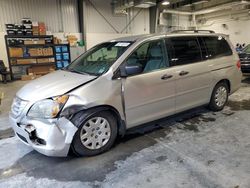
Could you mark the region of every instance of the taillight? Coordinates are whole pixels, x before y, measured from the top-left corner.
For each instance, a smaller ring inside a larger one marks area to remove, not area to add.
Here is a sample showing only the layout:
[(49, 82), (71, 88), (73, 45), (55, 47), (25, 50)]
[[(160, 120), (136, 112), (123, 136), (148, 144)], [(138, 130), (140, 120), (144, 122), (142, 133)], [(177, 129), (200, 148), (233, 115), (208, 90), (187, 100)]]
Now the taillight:
[(241, 64), (240, 60), (238, 60), (236, 65), (238, 69), (241, 69)]

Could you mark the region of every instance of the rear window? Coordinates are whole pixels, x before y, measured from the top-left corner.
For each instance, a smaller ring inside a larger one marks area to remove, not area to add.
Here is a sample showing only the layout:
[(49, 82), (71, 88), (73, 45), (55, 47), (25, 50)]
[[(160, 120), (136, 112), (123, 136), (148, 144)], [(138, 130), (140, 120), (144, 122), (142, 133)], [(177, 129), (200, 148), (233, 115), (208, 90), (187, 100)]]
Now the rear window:
[(202, 37), (207, 50), (207, 57), (212, 58), (227, 56), (232, 55), (232, 51), (229, 45), (226, 40), (222, 37), (221, 36), (218, 36), (214, 37)]
[(167, 44), (167, 49), (170, 61), (171, 60), (171, 65), (181, 65), (198, 62), (202, 60), (200, 47), (198, 41), (196, 37), (176, 37), (168, 39), (167, 38), (166, 46)]

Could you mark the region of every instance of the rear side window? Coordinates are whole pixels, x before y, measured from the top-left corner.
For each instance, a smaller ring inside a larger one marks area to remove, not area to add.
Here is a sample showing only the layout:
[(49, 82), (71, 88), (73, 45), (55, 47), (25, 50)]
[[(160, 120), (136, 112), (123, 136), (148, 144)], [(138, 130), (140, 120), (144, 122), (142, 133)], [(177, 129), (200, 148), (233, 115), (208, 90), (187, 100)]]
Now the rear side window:
[(167, 38), (166, 44), (169, 57), (170, 60), (172, 65), (181, 65), (198, 62), (202, 60), (200, 47), (198, 41), (196, 37), (176, 37), (168, 39)]
[(226, 56), (232, 55), (232, 51), (229, 45), (226, 40), (222, 37), (220, 36), (216, 36), (218, 37), (202, 37), (207, 50), (207, 57), (210, 58), (214, 58)]

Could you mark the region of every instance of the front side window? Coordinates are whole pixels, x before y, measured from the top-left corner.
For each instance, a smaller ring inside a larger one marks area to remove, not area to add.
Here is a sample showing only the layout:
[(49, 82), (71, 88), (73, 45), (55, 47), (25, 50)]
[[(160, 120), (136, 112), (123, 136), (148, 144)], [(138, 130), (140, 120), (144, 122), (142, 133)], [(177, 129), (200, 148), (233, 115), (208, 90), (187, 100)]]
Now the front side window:
[(130, 42), (107, 42), (96, 46), (81, 56), (69, 65), (66, 69), (67, 70), (74, 72), (85, 74), (98, 75), (100, 75), (106, 72), (113, 64), (125, 51), (132, 43)]
[(221, 57), (225, 56), (232, 55), (232, 51), (229, 45), (225, 39), (223, 37), (219, 36), (215, 36), (213, 37), (202, 37), (207, 50), (207, 54), (209, 58)]
[(161, 40), (155, 40), (157, 41), (152, 41), (144, 43), (131, 54), (126, 61), (126, 64), (129, 65), (138, 65), (142, 67), (142, 73), (152, 72), (153, 71), (165, 68), (168, 66), (167, 63), (165, 56), (164, 42)]
[(196, 37), (175, 37), (173, 38), (167, 39), (166, 43), (167, 47), (168, 54), (170, 55), (169, 57), (171, 60), (171, 64), (176, 65), (184, 65), (186, 64), (198, 62), (202, 60), (200, 47), (198, 41)]

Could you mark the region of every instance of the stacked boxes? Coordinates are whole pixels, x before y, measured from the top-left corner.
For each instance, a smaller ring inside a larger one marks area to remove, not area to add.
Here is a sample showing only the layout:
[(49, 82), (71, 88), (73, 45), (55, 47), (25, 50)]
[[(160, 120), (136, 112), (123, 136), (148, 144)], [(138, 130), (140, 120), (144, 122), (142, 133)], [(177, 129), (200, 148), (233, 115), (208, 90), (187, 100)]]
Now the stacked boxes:
[(16, 35), (21, 36), (25, 35), (30, 36), (35, 35), (46, 35), (46, 26), (44, 22), (32, 22), (30, 18), (23, 18), (21, 22), (21, 24), (5, 24), (6, 27), (6, 31), (8, 35)]
[(53, 56), (53, 49), (52, 47), (48, 47), (46, 48), (30, 48), (29, 47), (28, 52), (31, 57), (34, 56)]
[(29, 36), (32, 35), (32, 28), (31, 19), (29, 18), (23, 18), (22, 20), (22, 24), (5, 24), (6, 28), (6, 31), (8, 35), (16, 35), (20, 36), (27, 35)]

